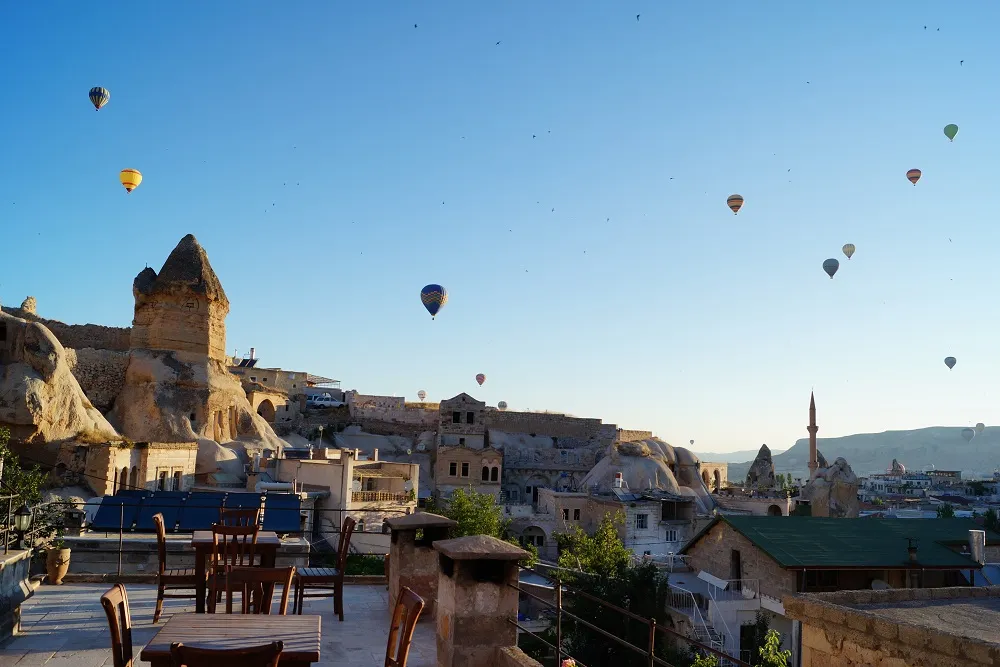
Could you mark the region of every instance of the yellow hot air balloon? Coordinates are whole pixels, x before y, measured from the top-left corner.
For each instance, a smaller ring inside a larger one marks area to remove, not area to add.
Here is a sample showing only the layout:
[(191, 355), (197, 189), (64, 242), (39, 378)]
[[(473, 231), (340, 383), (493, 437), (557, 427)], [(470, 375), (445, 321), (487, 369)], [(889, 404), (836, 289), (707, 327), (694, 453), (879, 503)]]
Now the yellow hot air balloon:
[(842, 250), (846, 257), (850, 260), (855, 252), (856, 248), (854, 244), (848, 243), (843, 246)]
[(142, 180), (142, 175), (138, 170), (132, 169), (123, 169), (120, 173), (120, 180), (125, 189), (129, 193), (137, 187), (139, 186)]

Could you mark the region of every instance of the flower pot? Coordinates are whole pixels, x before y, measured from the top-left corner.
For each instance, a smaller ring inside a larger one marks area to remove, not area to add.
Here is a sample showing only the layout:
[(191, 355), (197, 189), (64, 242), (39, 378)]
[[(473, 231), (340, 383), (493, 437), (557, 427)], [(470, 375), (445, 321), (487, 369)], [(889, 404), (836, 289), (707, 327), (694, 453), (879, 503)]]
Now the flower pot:
[(50, 584), (59, 585), (63, 584), (63, 579), (67, 573), (69, 568), (71, 551), (68, 547), (61, 549), (49, 549), (46, 553), (46, 563), (47, 579)]

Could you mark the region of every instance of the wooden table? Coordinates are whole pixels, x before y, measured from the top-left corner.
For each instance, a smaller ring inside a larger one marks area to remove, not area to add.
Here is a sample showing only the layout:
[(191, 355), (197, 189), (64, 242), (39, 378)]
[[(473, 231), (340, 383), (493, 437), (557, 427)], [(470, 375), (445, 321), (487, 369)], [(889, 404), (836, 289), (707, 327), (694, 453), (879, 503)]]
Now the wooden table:
[(140, 653), (140, 660), (151, 663), (152, 667), (171, 667), (170, 646), (174, 641), (197, 647), (227, 649), (261, 645), (278, 640), (284, 641), (284, 648), (280, 661), (280, 667), (305, 667), (320, 660), (321, 616), (241, 615), (201, 615), (194, 613), (174, 614)]
[[(196, 613), (205, 613), (207, 594), (206, 564), (213, 552), (214, 543), (212, 531), (194, 531), (191, 544), (195, 551), (196, 589)], [(259, 531), (257, 540), (255, 554), (260, 554), (260, 566), (265, 567), (274, 567), (278, 548), (281, 542), (276, 533), (272, 531)]]

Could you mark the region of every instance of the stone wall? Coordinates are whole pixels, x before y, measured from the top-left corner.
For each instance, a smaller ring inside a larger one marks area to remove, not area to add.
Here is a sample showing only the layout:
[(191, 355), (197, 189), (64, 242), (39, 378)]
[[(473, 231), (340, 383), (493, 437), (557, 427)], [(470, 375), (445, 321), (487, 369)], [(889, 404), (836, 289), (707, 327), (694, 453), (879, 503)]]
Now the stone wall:
[(542, 667), (541, 663), (531, 658), (520, 649), (516, 647), (502, 647), (497, 649), (497, 652), (494, 664), (498, 667)]
[(128, 351), (89, 347), (87, 348), (66, 348), (66, 359), (71, 371), (92, 404), (102, 412), (106, 414), (113, 406), (115, 399), (123, 388), (128, 361)]
[(946, 601), (961, 598), (1000, 597), (1000, 587), (984, 588), (907, 589), (875, 591), (855, 591), (823, 594), (786, 596), (783, 600), (786, 616), (801, 622), (801, 667), (970, 667), (974, 665), (1000, 665), (996, 644), (981, 639), (954, 635), (924, 623), (901, 623), (869, 610), (857, 609), (845, 605), (872, 604), (898, 604), (910, 601), (921, 601), (927, 604), (932, 600)]
[(796, 593), (796, 573), (782, 568), (772, 559), (749, 540), (723, 520), (719, 520), (714, 526), (695, 543), (687, 547), (685, 552), (689, 557), (689, 563), (695, 571), (705, 571), (723, 580), (733, 579), (730, 569), (733, 549), (740, 551), (741, 579), (759, 579), (760, 592), (771, 597), (779, 598), (783, 595)]
[(0, 562), (0, 641), (10, 638), (20, 630), (20, 606), (25, 600), (33, 595), (34, 589), (29, 581), (30, 559), (31, 551), (12, 551), (3, 556)]
[(487, 427), (512, 433), (525, 433), (550, 436), (579, 438), (585, 440), (598, 439), (603, 432), (601, 419), (578, 418), (560, 414), (537, 413), (506, 411), (487, 411), (486, 415)]
[(64, 347), (73, 348), (92, 348), (102, 350), (111, 350), (125, 352), (129, 351), (130, 328), (120, 327), (109, 327), (95, 324), (71, 325), (58, 321), (39, 317), (32, 313), (23, 311), (19, 308), (3, 307), (1, 311), (34, 322), (39, 322), (49, 329)]
[(645, 440), (653, 438), (652, 431), (636, 430), (618, 429), (616, 433), (616, 442), (623, 443)]
[(204, 355), (219, 361), (227, 359), (225, 348), (225, 318), (228, 311), (228, 304), (194, 297), (189, 293), (177, 292), (146, 297), (137, 293), (135, 312), (131, 334), (131, 347), (138, 349), (186, 353)]

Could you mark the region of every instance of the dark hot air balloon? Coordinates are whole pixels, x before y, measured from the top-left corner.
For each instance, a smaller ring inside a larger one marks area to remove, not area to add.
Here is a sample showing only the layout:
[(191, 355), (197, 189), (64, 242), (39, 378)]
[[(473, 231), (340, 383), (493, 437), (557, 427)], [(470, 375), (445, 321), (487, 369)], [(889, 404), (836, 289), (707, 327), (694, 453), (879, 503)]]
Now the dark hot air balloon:
[(448, 300), (448, 295), (446, 289), (440, 285), (434, 284), (430, 284), (421, 289), (420, 295), (421, 301), (426, 309), (431, 314), (433, 319), (439, 311)]
[(949, 356), (944, 359), (944, 362), (949, 369), (953, 369), (957, 362), (956, 357)]
[(508, 407), (508, 405), (506, 401), (500, 401), (498, 404), (498, 409), (501, 411), (505, 411)]
[(831, 258), (824, 261), (822, 266), (824, 271), (828, 274), (832, 280), (839, 267), (839, 262), (836, 258)]
[(955, 124), (950, 124), (945, 126), (944, 130), (944, 134), (948, 137), (950, 141), (953, 141), (957, 134), (959, 130), (958, 126)]
[(89, 96), (90, 100), (95, 107), (95, 111), (99, 111), (104, 105), (106, 105), (110, 98), (110, 93), (106, 88), (100, 87), (93, 87), (89, 92)]
[(977, 433), (977, 434), (981, 434), (985, 429), (985, 424), (981, 422), (980, 422), (976, 424), (975, 429)]
[(970, 442), (974, 438), (976, 434), (974, 430), (970, 428), (964, 428), (961, 432), (961, 437), (967, 441), (965, 442)]

